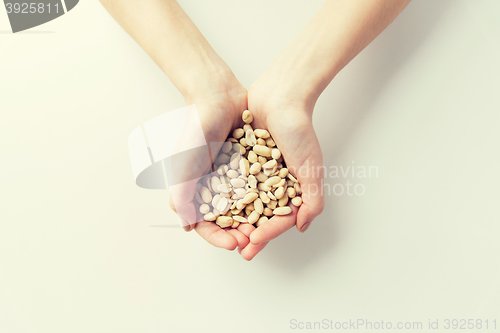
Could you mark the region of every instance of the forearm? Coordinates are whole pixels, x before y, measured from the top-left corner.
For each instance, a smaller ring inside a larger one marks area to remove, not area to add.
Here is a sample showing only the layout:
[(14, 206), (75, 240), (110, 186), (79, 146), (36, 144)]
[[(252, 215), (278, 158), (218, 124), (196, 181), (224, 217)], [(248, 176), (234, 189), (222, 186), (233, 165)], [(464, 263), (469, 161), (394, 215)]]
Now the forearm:
[(167, 75), (176, 87), (186, 99), (192, 99), (192, 95), (201, 91), (205, 92), (219, 84), (223, 85), (226, 80), (224, 78), (232, 75), (230, 69), (216, 53), (191, 20), (175, 0), (144, 0), (140, 1), (122, 0), (100, 0), (103, 5), (114, 18), (138, 43)]
[(280, 63), (277, 67), (292, 74), (296, 78), (290, 78), (289, 82), (295, 82), (299, 86), (290, 87), (296, 89), (295, 94), (302, 94), (313, 103), (341, 69), (346, 65), (378, 35), (391, 23), (411, 0), (327, 0), (313, 18), (289, 46), (275, 61), (273, 65)]

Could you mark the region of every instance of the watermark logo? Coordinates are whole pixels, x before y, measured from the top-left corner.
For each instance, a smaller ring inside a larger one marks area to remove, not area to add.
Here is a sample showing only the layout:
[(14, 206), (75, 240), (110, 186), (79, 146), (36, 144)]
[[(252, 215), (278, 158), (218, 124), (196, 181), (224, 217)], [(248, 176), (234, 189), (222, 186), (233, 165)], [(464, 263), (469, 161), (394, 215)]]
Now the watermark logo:
[(78, 4), (79, 0), (28, 0), (3, 0), (13, 33), (29, 29), (55, 19), (63, 15), (71, 10)]

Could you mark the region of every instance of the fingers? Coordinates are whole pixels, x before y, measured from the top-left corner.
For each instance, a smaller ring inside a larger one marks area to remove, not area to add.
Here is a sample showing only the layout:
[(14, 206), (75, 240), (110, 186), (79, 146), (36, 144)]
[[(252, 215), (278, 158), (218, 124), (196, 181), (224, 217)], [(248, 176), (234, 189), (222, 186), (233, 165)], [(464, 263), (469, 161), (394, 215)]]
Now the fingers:
[(248, 261), (252, 260), (259, 252), (263, 250), (268, 243), (269, 242), (263, 242), (265, 243), (255, 244), (249, 243), (245, 248), (237, 250), (243, 258), (244, 259)]
[(312, 221), (323, 211), (324, 207), (324, 199), (323, 195), (313, 197), (309, 199), (305, 199), (303, 194), (303, 202), (298, 211), (297, 217), (297, 221), (296, 228), (301, 232), (305, 232), (309, 227)]
[(235, 249), (238, 245), (238, 240), (234, 236), (214, 223), (204, 221), (196, 223), (195, 230), (199, 235), (212, 245), (220, 248), (224, 248), (231, 251)]
[(280, 216), (276, 215), (260, 226), (253, 231), (250, 236), (250, 242), (255, 245), (267, 242), (277, 237), (293, 227), (296, 222), (297, 207), (292, 206), (292, 213), (288, 215)]
[(256, 229), (252, 224), (248, 223), (241, 223), (238, 227), (237, 229), (241, 232), (248, 238), (249, 238), (252, 232)]
[[(181, 225), (184, 230), (184, 231), (189, 232), (193, 230), (194, 228), (194, 224), (189, 224), (188, 222), (181, 219), (180, 221)], [(170, 194), (169, 201), (169, 205), (172, 210), (176, 213), (177, 213), (172, 197)]]
[(171, 208), (178, 216), (180, 220), (180, 223), (184, 230), (189, 231), (193, 229), (195, 223), (198, 221), (197, 216), (197, 210), (193, 201), (196, 184), (197, 180), (195, 179), (183, 183), (170, 186), (170, 193), (169, 204)]
[(250, 242), (248, 237), (240, 231), (236, 229), (227, 229), (227, 232), (233, 236), (237, 241), (237, 247), (240, 248), (245, 248)]
[(321, 166), (321, 159), (315, 163), (311, 157), (305, 162), (309, 165), (316, 165), (316, 167), (308, 167), (305, 172), (301, 174), (303, 166), (299, 169), (297, 176), (302, 190), (302, 204), (298, 210), (296, 224), (297, 230), (304, 233), (310, 225), (311, 222), (320, 214), (321, 214), (324, 208), (324, 199), (323, 176), (323, 168), (317, 167), (318, 165)]
[[(259, 244), (252, 244), (250, 241), (247, 246), (243, 248), (241, 247), (238, 248), (238, 251), (242, 257), (244, 259), (248, 261), (252, 260), (258, 253), (264, 249), (267, 244), (267, 242)], [(251, 237), (251, 234), (255, 232), (258, 228), (257, 229), (252, 225), (248, 223), (241, 224), (237, 229), (247, 237)], [(267, 223), (270, 221), (266, 222)]]

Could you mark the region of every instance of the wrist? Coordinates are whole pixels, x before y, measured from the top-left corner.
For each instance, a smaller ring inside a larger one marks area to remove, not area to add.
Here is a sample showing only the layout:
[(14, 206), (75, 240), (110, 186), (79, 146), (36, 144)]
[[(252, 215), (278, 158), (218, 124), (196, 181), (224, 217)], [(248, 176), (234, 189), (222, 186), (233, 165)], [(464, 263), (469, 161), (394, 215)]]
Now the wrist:
[(184, 83), (178, 87), (187, 105), (199, 103), (208, 100), (221, 99), (241, 93), (246, 91), (236, 78), (230, 69), (224, 63), (223, 65), (213, 66), (205, 66), (200, 70), (192, 71), (191, 75), (186, 75), (184, 79)]
[[(300, 64), (290, 58), (286, 59), (282, 53), (268, 68), (264, 73), (249, 89), (249, 102), (252, 108), (260, 108), (268, 111), (293, 109), (298, 110), (302, 110), (311, 116), (316, 102), (324, 88), (321, 88), (316, 78), (310, 75), (306, 64)], [(257, 101), (260, 105), (253, 105)]]

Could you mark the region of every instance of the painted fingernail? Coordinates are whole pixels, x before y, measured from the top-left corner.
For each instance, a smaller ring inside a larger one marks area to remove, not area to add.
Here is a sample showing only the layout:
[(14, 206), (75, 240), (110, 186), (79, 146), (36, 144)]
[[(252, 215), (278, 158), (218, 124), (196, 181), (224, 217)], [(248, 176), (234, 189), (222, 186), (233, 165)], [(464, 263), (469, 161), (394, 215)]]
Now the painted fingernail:
[(308, 222), (304, 224), (301, 229), (300, 232), (303, 233), (309, 228), (310, 224), (310, 222)]

